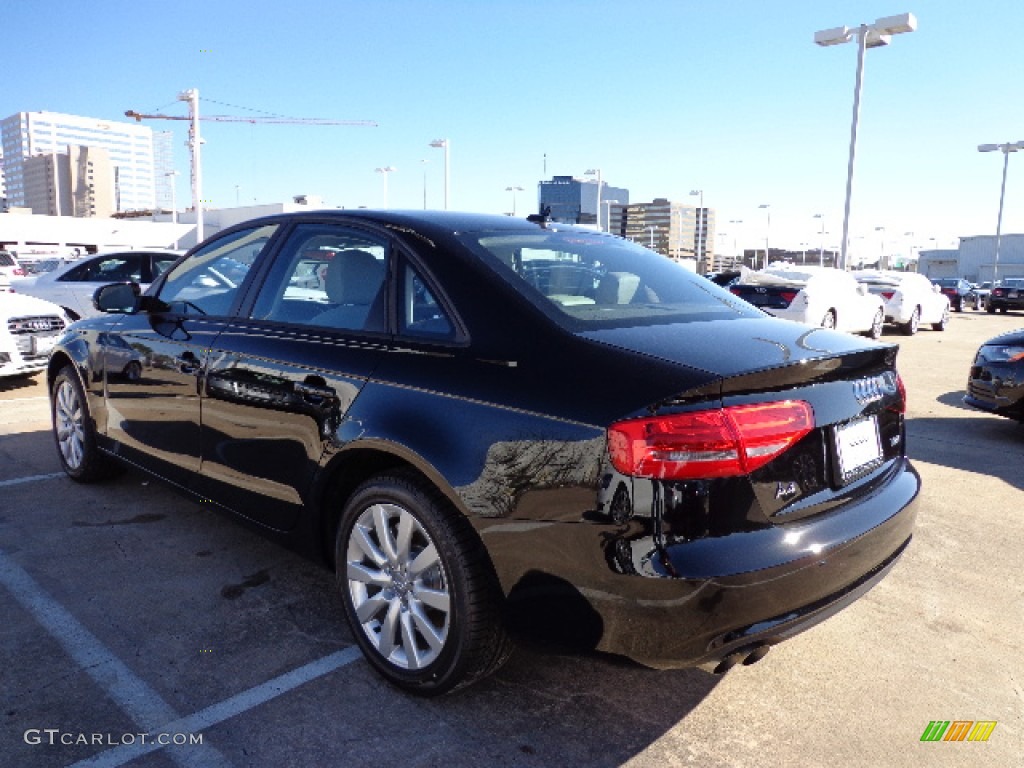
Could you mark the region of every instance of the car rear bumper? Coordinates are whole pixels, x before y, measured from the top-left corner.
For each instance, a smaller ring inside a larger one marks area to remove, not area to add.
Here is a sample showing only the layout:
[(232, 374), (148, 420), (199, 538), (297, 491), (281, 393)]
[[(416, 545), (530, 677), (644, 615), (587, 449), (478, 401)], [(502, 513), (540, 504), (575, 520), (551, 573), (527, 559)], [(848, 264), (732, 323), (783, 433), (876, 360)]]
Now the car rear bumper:
[[(515, 620), (524, 621), (530, 631), (573, 640), (659, 668), (687, 667), (711, 663), (777, 643), (811, 627), (850, 604), (883, 578), (911, 540), (921, 479), (904, 458), (885, 470), (887, 477), (862, 498), (850, 500), (830, 512), (791, 523), (743, 533), (676, 544), (660, 549), (638, 528), (559, 523), (534, 528), (528, 546), (535, 566), (512, 586), (509, 597), (523, 602), (511, 612)], [(484, 541), (491, 550), (495, 538), (484, 532)], [(561, 554), (561, 565), (543, 554)], [(587, 549), (599, 546), (599, 557)]]

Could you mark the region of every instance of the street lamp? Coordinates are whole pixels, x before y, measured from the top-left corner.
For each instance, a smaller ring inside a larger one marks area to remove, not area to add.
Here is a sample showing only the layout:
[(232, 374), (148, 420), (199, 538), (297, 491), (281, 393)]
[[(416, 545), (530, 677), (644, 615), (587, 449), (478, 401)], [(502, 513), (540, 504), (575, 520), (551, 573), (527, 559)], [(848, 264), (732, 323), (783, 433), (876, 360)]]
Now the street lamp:
[(383, 199), (383, 208), (388, 209), (388, 174), (397, 170), (394, 166), (385, 166), (383, 167), (377, 167), (374, 171), (383, 175), (383, 188), (384, 192)]
[[(734, 233), (734, 240), (733, 255), (736, 260), (742, 261), (742, 254), (740, 254), (738, 247), (738, 237), (735, 231)], [(743, 220), (730, 220), (729, 224), (740, 225), (744, 224)]]
[[(164, 173), (164, 176), (170, 178), (172, 218), (171, 217), (172, 224), (177, 225), (176, 198), (176, 177), (179, 175), (177, 170)], [(176, 233), (173, 245), (173, 249), (178, 249), (178, 240)]]
[[(610, 215), (610, 209), (611, 205), (615, 204), (616, 205), (621, 204), (619, 200), (612, 199), (608, 199), (603, 201), (605, 207), (607, 230), (605, 230), (611, 232)], [(621, 225), (621, 215), (620, 217), (620, 227)]]
[(504, 190), (512, 193), (512, 211), (511, 215), (514, 217), (516, 214), (516, 191), (523, 191), (523, 188), (520, 186), (508, 186)]
[(1001, 224), (1002, 220), (1009, 154), (1024, 149), (1024, 140), (1013, 143), (979, 145), (978, 152), (984, 152), (1001, 151), (1004, 155), (1001, 187), (997, 221), (995, 252), (992, 279), (993, 285), (997, 281), (1001, 239)]
[[(769, 247), (770, 225), (771, 218), (770, 215), (770, 204), (761, 204), (758, 208), (766, 210), (767, 220), (765, 240), (765, 258), (764, 267), (767, 268), (769, 264)], [(755, 255), (756, 257), (756, 250)]]
[(825, 215), (820, 213), (814, 215), (813, 218), (820, 219), (821, 221), (819, 260), (819, 266), (824, 266), (824, 261), (823, 257), (824, 247), (825, 225)]
[(421, 164), (423, 181), (422, 186), (423, 205), (423, 209), (427, 210), (427, 179), (426, 164), (430, 161), (427, 159), (421, 159)]
[(595, 213), (597, 221), (597, 227), (599, 231), (604, 231), (601, 225), (600, 215), (601, 201), (602, 173), (600, 168), (586, 170), (584, 175), (596, 175), (597, 179), (597, 190), (596, 209)]
[(703, 204), (703, 190), (691, 190), (690, 196), (699, 196), (699, 207), (697, 210), (697, 218), (696, 225), (697, 227), (695, 249), (698, 268), (702, 270), (705, 269), (704, 260), (704, 252), (706, 245), (706, 238), (702, 227), (704, 202)]
[(444, 209), (448, 211), (449, 205), (449, 191), (450, 169), (450, 140), (446, 138), (444, 139), (437, 139), (430, 142), (429, 146), (435, 148), (444, 148)]
[(654, 250), (654, 233), (657, 228), (655, 225), (650, 225), (646, 227), (650, 232), (649, 246), (651, 250)]
[(842, 237), (841, 248), (841, 268), (846, 269), (851, 204), (857, 133), (864, 66), (864, 57), (866, 48), (880, 47), (889, 44), (892, 35), (916, 31), (917, 21), (912, 13), (904, 14), (876, 19), (874, 24), (862, 24), (853, 30), (845, 26), (818, 31), (814, 35), (814, 42), (823, 47), (847, 43), (856, 38), (858, 46), (857, 64), (854, 95)]

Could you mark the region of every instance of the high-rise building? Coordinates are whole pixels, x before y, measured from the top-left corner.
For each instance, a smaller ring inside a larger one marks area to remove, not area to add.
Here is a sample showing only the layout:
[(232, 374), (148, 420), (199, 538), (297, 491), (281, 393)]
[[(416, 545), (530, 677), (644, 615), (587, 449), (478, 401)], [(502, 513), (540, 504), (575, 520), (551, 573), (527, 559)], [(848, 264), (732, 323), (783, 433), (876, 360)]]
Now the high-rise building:
[(611, 187), (601, 180), (600, 185), (600, 212), (598, 208), (598, 196), (599, 183), (597, 179), (583, 179), (570, 176), (555, 176), (550, 180), (540, 182), (539, 202), (541, 211), (548, 210), (550, 220), (566, 223), (596, 225), (603, 230), (608, 230), (608, 210), (611, 205), (629, 203), (629, 191), (623, 188)]
[(23, 160), (24, 206), (30, 208), (33, 214), (56, 216), (95, 217), (110, 217), (115, 211), (115, 192), (114, 171), (107, 151), (101, 148), (84, 146), (69, 146), (66, 154), (36, 155)]
[(639, 203), (627, 205), (617, 204), (610, 206), (610, 231), (644, 245), (657, 252), (676, 259), (695, 259), (698, 272), (712, 271), (715, 266), (714, 242), (715, 238), (715, 215), (713, 209), (698, 207), (672, 202), (664, 198), (657, 198), (649, 203)]
[[(30, 171), (25, 167), (31, 158), (67, 156), (70, 164), (70, 147), (84, 147), (107, 150), (113, 181), (113, 211), (149, 210), (155, 207), (154, 131), (146, 126), (50, 112), (21, 112), (0, 121), (0, 138), (8, 205), (37, 208), (49, 205), (49, 201), (30, 200), (29, 196), (39, 180), (35, 176), (40, 167)], [(54, 160), (50, 164), (54, 182), (59, 180), (61, 161)], [(54, 189), (54, 204), (62, 202), (60, 194)], [(62, 216), (71, 213), (61, 205)], [(99, 156), (94, 153), (93, 162), (97, 162)], [(36, 166), (46, 165), (37, 161)]]

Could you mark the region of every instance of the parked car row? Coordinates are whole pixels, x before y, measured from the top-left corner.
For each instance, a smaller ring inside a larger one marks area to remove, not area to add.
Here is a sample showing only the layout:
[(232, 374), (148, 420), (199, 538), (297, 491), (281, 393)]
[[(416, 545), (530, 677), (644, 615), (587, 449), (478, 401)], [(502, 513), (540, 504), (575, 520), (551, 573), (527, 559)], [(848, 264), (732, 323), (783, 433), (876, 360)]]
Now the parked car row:
[(835, 268), (812, 266), (798, 266), (782, 262), (757, 271), (747, 270), (729, 287), (730, 292), (773, 316), (816, 326), (863, 334), (873, 339), (880, 338), (885, 318), (883, 300), (858, 282), (850, 273)]

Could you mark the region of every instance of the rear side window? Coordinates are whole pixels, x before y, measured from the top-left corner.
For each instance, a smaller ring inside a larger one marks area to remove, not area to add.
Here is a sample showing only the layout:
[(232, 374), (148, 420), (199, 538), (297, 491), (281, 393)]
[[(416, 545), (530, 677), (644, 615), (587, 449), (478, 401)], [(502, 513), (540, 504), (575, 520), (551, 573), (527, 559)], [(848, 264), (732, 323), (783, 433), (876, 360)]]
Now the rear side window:
[(444, 340), (452, 340), (455, 336), (455, 327), (436, 296), (416, 270), (410, 264), (405, 264), (401, 270), (399, 312), (399, 334), (405, 336)]
[(143, 282), (143, 258), (149, 258), (141, 254), (118, 254), (109, 256), (96, 258), (70, 270), (57, 279), (62, 282), (111, 282), (128, 281)]

